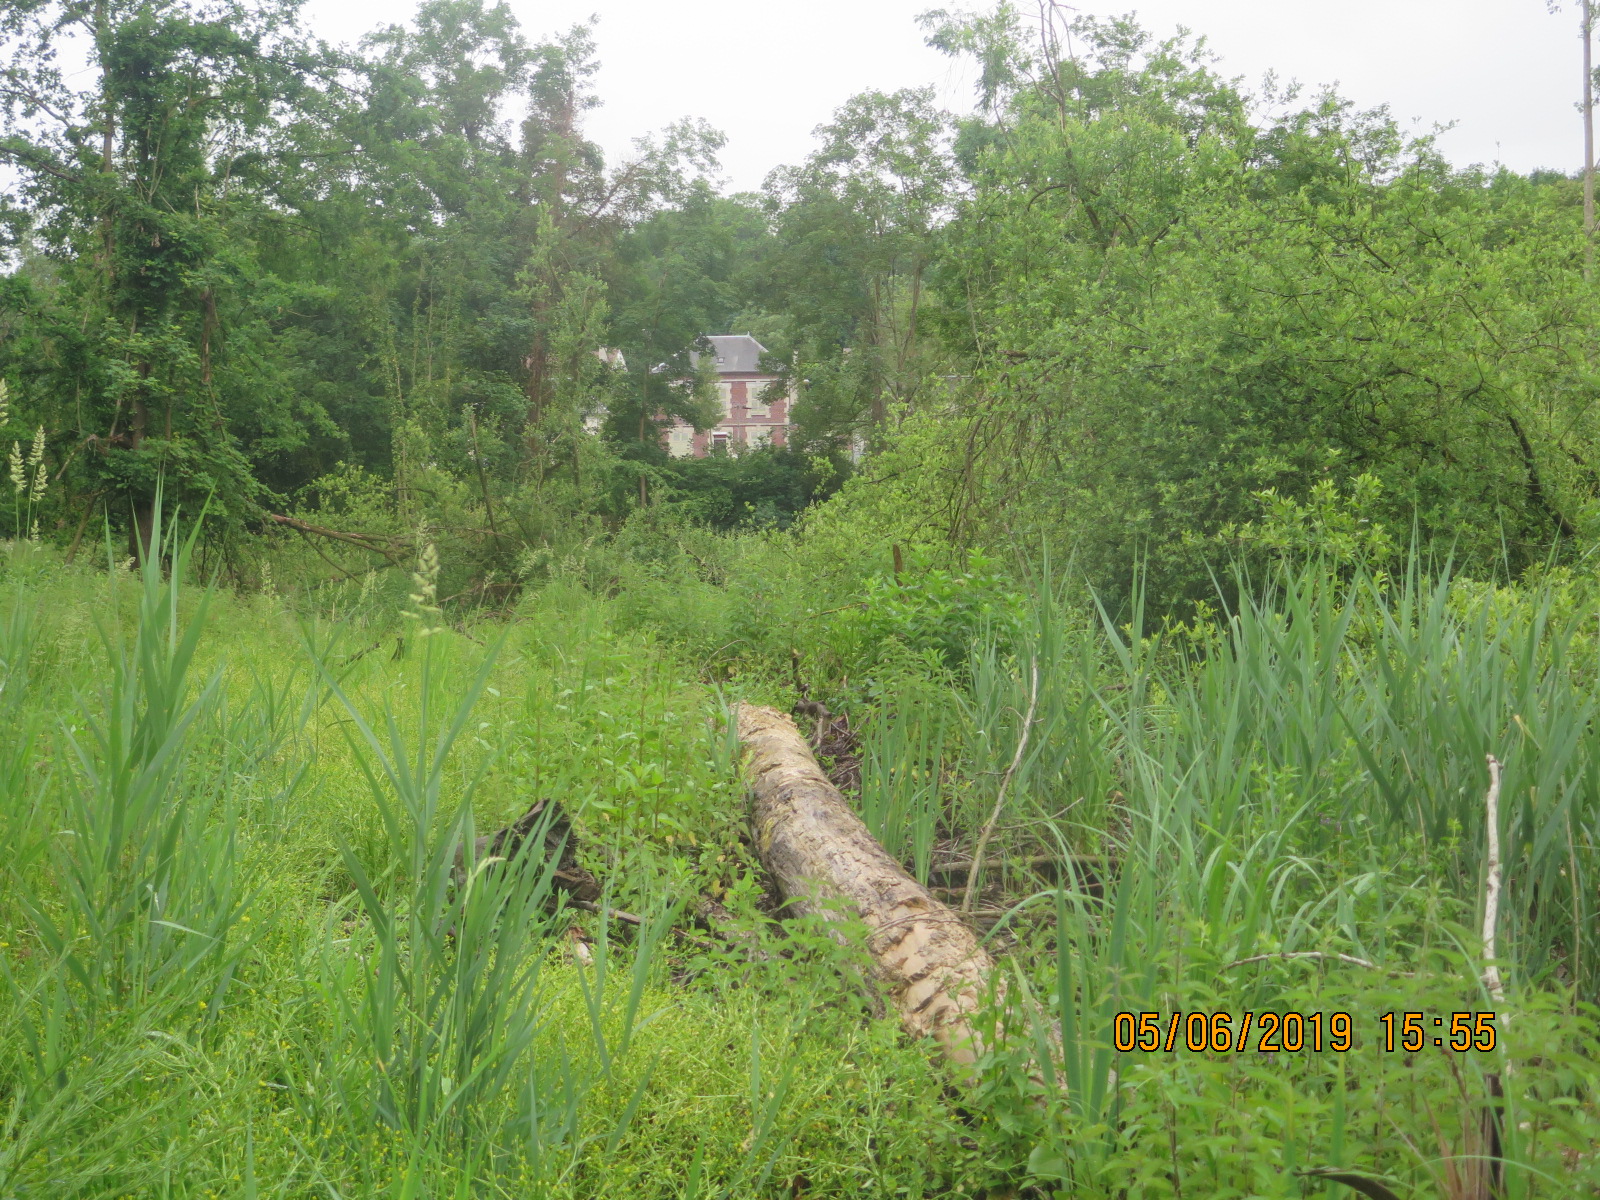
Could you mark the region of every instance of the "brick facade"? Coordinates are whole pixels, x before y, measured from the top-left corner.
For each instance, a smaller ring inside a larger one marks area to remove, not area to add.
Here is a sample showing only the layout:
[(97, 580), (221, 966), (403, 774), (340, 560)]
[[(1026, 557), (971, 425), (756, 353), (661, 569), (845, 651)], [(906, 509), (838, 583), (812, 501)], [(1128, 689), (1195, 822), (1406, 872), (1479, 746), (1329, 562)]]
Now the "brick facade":
[(698, 432), (679, 420), (663, 432), (664, 445), (675, 457), (704, 457), (720, 444), (731, 454), (766, 444), (782, 447), (788, 442), (792, 396), (783, 393), (765, 401), (763, 394), (780, 377), (759, 369), (759, 357), (766, 349), (748, 335), (716, 335), (709, 338), (715, 352), (722, 418), (714, 428)]

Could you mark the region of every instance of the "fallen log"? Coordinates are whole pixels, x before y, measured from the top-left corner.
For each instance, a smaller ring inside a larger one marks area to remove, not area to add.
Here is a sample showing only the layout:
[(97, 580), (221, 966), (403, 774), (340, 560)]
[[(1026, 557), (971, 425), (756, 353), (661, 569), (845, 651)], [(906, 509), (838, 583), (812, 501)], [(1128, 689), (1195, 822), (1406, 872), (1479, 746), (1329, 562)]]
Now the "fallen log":
[(914, 1037), (931, 1036), (964, 1079), (971, 1081), (984, 1046), (972, 1022), (988, 994), (994, 964), (971, 929), (956, 912), (935, 898), (880, 846), (820, 768), (811, 749), (789, 717), (771, 708), (740, 704), (737, 711), (738, 736), (746, 752), (745, 769), (756, 852), (786, 898), (788, 912), (834, 919), (854, 917), (867, 926), (866, 947), (874, 975), (884, 984), (904, 1029)]

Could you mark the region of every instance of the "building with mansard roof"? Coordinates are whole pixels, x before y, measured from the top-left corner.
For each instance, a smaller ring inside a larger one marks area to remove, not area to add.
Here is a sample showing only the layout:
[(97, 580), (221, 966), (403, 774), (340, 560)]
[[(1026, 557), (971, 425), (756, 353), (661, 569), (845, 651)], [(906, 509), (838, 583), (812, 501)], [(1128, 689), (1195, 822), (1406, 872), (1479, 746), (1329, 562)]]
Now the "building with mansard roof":
[[(788, 439), (793, 396), (776, 373), (762, 369), (761, 357), (767, 350), (749, 334), (708, 335), (716, 373), (721, 419), (713, 428), (700, 432), (678, 419), (662, 432), (667, 450), (675, 457), (703, 457), (719, 447), (732, 454), (763, 445), (786, 446)], [(690, 356), (698, 367), (702, 355), (698, 351)]]

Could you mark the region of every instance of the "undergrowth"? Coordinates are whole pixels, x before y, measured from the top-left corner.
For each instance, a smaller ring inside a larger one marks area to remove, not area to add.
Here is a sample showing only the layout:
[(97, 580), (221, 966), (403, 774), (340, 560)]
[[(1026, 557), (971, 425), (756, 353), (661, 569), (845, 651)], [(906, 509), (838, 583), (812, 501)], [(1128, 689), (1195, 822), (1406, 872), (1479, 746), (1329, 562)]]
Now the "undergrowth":
[[(10, 549), (0, 619), (0, 854), (0, 1196), (824, 1196), (1299, 1196), (1340, 1194), (1320, 1170), (1357, 1171), (1405, 1195), (1485, 1196), (1485, 1104), (1497, 1078), (1505, 1195), (1562, 1197), (1600, 1187), (1595, 844), (1600, 808), (1592, 590), (1569, 574), (1498, 588), (1420, 568), (1395, 576), (1305, 563), (1180, 626), (1099, 609), (1066, 572), (1010, 575), (994, 561), (827, 552), (782, 533), (723, 539), (685, 529), (639, 530), (555, 566), (505, 621), (409, 622), (371, 581), (247, 597), (201, 587), (180, 538), (137, 574), (69, 567), (26, 543)], [(850, 715), (860, 739), (859, 811), (910, 871), (958, 904), (968, 871), (1008, 995), (983, 1085), (959, 1094), (862, 992), (854, 935), (781, 920), (748, 844), (726, 705), (737, 698), (790, 705), (803, 696)], [(1349, 1050), (1119, 1049), (1119, 1013), (1176, 1014), (1349, 1014)], [(475, 859), (472, 843), (542, 799), (571, 815), (580, 860), (633, 922), (555, 904), (550, 872)], [(1503, 760), (1502, 1002), (1481, 983), (1485, 753)], [(1385, 1047), (1383, 1014), (1493, 1011), (1493, 1050)], [(702, 897), (722, 903), (766, 956), (695, 930)], [(1005, 787), (984, 861), (970, 857)]]

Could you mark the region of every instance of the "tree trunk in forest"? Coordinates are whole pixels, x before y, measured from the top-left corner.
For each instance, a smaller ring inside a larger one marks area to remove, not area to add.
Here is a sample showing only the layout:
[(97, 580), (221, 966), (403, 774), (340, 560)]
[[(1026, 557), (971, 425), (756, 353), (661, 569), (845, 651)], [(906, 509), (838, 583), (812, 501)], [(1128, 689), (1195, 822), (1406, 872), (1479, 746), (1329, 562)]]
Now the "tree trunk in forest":
[(1587, 282), (1592, 276), (1596, 227), (1595, 206), (1594, 85), (1592, 58), (1593, 13), (1591, 0), (1582, 0), (1581, 10), (1582, 62), (1584, 78), (1582, 108), (1584, 132), (1585, 165), (1583, 173), (1583, 190), (1585, 249), (1584, 275)]
[[(155, 507), (152, 496), (131, 495), (131, 516), (129, 530), (129, 555), (136, 566), (143, 566), (149, 555), (160, 552), (152, 543), (154, 538)], [(150, 362), (139, 362), (134, 369), (141, 382), (132, 397), (132, 414), (127, 443), (128, 451), (137, 455), (148, 433), (149, 415), (144, 390), (152, 370)], [(130, 338), (137, 328), (138, 322), (136, 316), (129, 324)]]
[(822, 772), (810, 748), (789, 717), (769, 708), (740, 704), (737, 715), (738, 735), (747, 753), (745, 773), (750, 795), (752, 828), (758, 854), (795, 913), (860, 919), (868, 929), (866, 945), (875, 974), (887, 987), (904, 1029), (914, 1037), (932, 1036), (965, 1081), (971, 1082), (983, 1045), (971, 1021), (985, 1001), (993, 964), (967, 923), (919, 884), (882, 848)]

